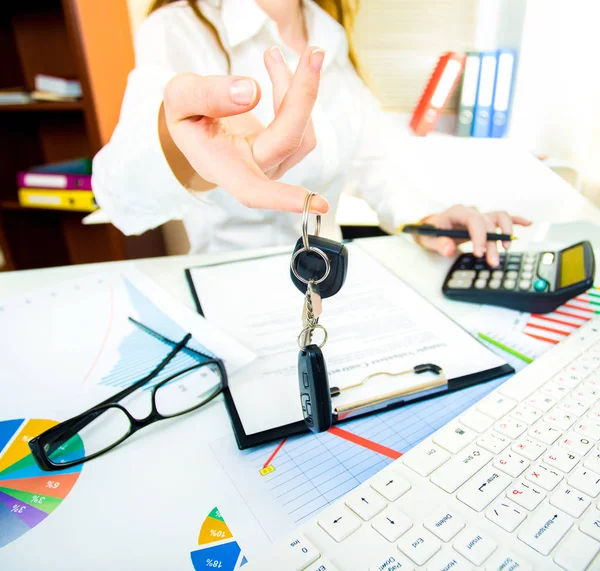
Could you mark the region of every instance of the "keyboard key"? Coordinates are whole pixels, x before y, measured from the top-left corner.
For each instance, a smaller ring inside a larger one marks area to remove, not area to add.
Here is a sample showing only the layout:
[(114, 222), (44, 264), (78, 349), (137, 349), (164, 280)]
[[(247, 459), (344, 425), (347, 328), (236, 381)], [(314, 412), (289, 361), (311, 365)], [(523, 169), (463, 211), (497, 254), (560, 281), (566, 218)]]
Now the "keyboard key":
[(562, 431), (555, 427), (543, 421), (539, 421), (528, 433), (528, 435), (542, 442), (547, 445), (552, 445), (562, 435)]
[(483, 448), (494, 454), (498, 453), (505, 449), (510, 443), (510, 439), (494, 431), (491, 431), (481, 436), (477, 441), (477, 444)]
[(349, 493), (345, 498), (345, 504), (364, 521), (369, 521), (388, 505), (383, 498), (369, 487), (364, 485)]
[(567, 450), (555, 447), (549, 452), (543, 456), (543, 462), (560, 470), (567, 473), (571, 471), (579, 462), (578, 458), (569, 452)]
[(517, 402), (510, 399), (499, 394), (494, 394), (477, 403), (477, 410), (497, 420), (499, 420), (514, 408), (517, 404)]
[(303, 570), (306, 571), (339, 571), (339, 569), (335, 566), (328, 560), (324, 558), (320, 558), (315, 562)]
[(600, 423), (588, 417), (583, 419), (575, 425), (574, 429), (577, 433), (587, 437), (588, 438), (596, 441), (600, 440)]
[(486, 571), (533, 571), (533, 567), (523, 559), (520, 555), (516, 555), (510, 552), (507, 553), (503, 547), (501, 546), (497, 552), (491, 557), (486, 566)]
[(425, 529), (420, 524), (412, 528), (401, 537), (397, 545), (398, 549), (417, 565), (423, 565), (441, 549), (441, 542), (431, 533)]
[(427, 565), (427, 571), (447, 571), (451, 569), (454, 571), (472, 571), (472, 565), (470, 564), (455, 551), (449, 548), (445, 548), (432, 559)]
[(490, 468), (486, 468), (473, 477), (470, 481), (461, 488), (457, 494), (457, 498), (477, 512), (482, 511), (486, 507), (511, 484), (511, 478), (501, 471)]
[(394, 550), (390, 549), (390, 551), (377, 556), (368, 567), (369, 571), (414, 571), (414, 565), (407, 559), (398, 553), (397, 549), (394, 548)]
[(567, 571), (584, 571), (595, 557), (600, 549), (600, 543), (577, 530), (573, 530), (561, 542), (556, 551), (553, 558), (555, 562)]
[(574, 518), (580, 517), (581, 515), (590, 504), (590, 499), (584, 494), (572, 487), (565, 484), (562, 484), (550, 498), (550, 504), (559, 508)]
[(556, 409), (544, 417), (544, 420), (548, 423), (556, 426), (563, 431), (568, 430), (574, 423), (577, 419), (579, 418), (572, 413), (561, 410)]
[(518, 437), (526, 431), (527, 427), (525, 423), (521, 421), (511, 417), (507, 417), (502, 420), (496, 424), (495, 429), (497, 432), (508, 437), (509, 438), (514, 439)]
[(580, 467), (568, 478), (568, 484), (580, 491), (592, 497), (597, 497), (600, 492), (600, 474), (597, 473), (585, 467)]
[(506, 531), (511, 533), (524, 521), (527, 516), (527, 514), (524, 509), (507, 499), (503, 498), (494, 503), (486, 513), (487, 518)]
[(557, 400), (545, 394), (541, 391), (536, 392), (530, 398), (525, 401), (527, 405), (538, 409), (543, 412), (548, 412), (557, 402)]
[(391, 502), (394, 502), (411, 488), (410, 483), (390, 469), (388, 469), (378, 473), (369, 480), (370, 486), (387, 500)]
[(518, 439), (512, 447), (512, 450), (532, 461), (536, 460), (540, 455), (546, 451), (546, 447), (540, 443), (528, 437), (523, 437)]
[(390, 506), (374, 518), (371, 524), (373, 528), (383, 536), (388, 542), (394, 542), (404, 533), (412, 527), (412, 521), (404, 514), (392, 506)]
[(512, 452), (506, 452), (497, 456), (494, 460), (493, 466), (513, 477), (517, 477), (530, 465), (529, 461), (517, 454)]
[(337, 542), (341, 542), (361, 527), (360, 519), (349, 510), (342, 505), (334, 504), (322, 512), (319, 516), (318, 525)]
[(545, 504), (525, 521), (520, 527), (518, 534), (518, 538), (535, 550), (543, 555), (548, 555), (572, 526), (573, 524), (573, 519), (554, 507), (547, 504)]
[(600, 392), (597, 387), (583, 383), (571, 394), (574, 398), (590, 407), (594, 405), (600, 396)]
[(433, 473), (431, 477), (431, 481), (448, 493), (454, 493), (458, 488), (491, 460), (492, 456), (486, 451), (477, 447), (473, 447), (461, 452), (452, 458)]
[(540, 390), (541, 393), (551, 397), (557, 401), (558, 401), (570, 394), (570, 389), (563, 384), (551, 381)]
[(547, 491), (552, 491), (563, 479), (563, 474), (551, 467), (542, 464), (538, 464), (528, 471), (525, 476), (527, 480), (528, 480)]
[(404, 464), (413, 470), (418, 474), (425, 477), (430, 474), (440, 466), (450, 459), (450, 455), (441, 448), (432, 444), (421, 445), (414, 449), (404, 456), (402, 460)]
[(589, 438), (580, 435), (575, 432), (569, 432), (563, 436), (559, 442), (559, 446), (572, 453), (583, 457), (592, 447), (593, 445)]
[(581, 377), (576, 374), (569, 374), (564, 371), (552, 378), (552, 381), (557, 383), (562, 384), (572, 389), (576, 387), (581, 381)]
[(449, 541), (460, 531), (466, 526), (465, 521), (456, 513), (445, 507), (437, 509), (426, 518), (423, 523), (425, 528), (432, 532), (440, 539), (445, 542)]
[(595, 472), (600, 473), (600, 452), (597, 451), (599, 450), (595, 450), (585, 458), (584, 465), (585, 467), (590, 469)]
[(542, 414), (539, 410), (521, 403), (516, 409), (514, 409), (511, 413), (512, 416), (524, 422), (529, 425), (531, 425), (541, 418)]
[(597, 510), (589, 510), (585, 515), (580, 522), (579, 529), (591, 537), (599, 541), (600, 541), (600, 512)]
[(565, 412), (571, 413), (578, 417), (580, 417), (588, 411), (589, 406), (582, 402), (576, 399), (572, 398), (568, 398), (561, 402), (558, 408)]
[(432, 439), (434, 443), (443, 448), (452, 454), (457, 453), (474, 440), (478, 436), (475, 432), (457, 422), (452, 422), (433, 435)]
[(286, 569), (292, 569), (295, 571), (300, 571), (304, 569), (319, 558), (320, 554), (316, 547), (302, 534), (298, 534), (283, 545), (278, 554), (279, 561), (285, 561)]
[(460, 422), (469, 428), (479, 433), (485, 432), (488, 428), (492, 426), (494, 422), (492, 418), (475, 409), (471, 409), (460, 417)]
[(520, 481), (509, 487), (506, 493), (506, 497), (528, 510), (532, 511), (539, 505), (546, 496), (546, 493), (541, 489), (529, 482), (524, 481)]
[(472, 563), (477, 566), (482, 565), (498, 547), (494, 540), (482, 531), (474, 528), (467, 528), (459, 534), (453, 544), (453, 547), (462, 555)]

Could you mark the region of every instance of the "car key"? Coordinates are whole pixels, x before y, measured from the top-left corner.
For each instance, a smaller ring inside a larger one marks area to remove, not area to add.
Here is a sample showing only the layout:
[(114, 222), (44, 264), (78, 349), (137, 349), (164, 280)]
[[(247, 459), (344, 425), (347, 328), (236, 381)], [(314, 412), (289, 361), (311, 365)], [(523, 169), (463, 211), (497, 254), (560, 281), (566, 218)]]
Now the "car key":
[(327, 369), (323, 354), (318, 345), (310, 344), (300, 351), (298, 357), (298, 375), (301, 403), (304, 420), (306, 425), (311, 431), (316, 433), (328, 430), (332, 424), (332, 416), (331, 397)]
[(292, 281), (300, 291), (304, 293), (309, 280), (314, 280), (319, 287), (320, 298), (328, 298), (339, 292), (346, 279), (348, 263), (348, 253), (344, 244), (316, 235), (306, 235), (308, 247), (305, 246), (304, 241), (305, 236), (299, 238), (293, 253), (290, 272)]

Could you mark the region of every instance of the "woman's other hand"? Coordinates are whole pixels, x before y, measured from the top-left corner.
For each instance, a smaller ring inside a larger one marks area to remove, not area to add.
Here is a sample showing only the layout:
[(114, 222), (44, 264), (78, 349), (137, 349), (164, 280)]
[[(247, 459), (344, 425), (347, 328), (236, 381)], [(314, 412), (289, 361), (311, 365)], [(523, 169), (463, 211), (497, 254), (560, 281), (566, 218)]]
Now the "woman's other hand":
[[(304, 188), (276, 182), (287, 170), (299, 162), (315, 147), (316, 141), (310, 116), (317, 97), (324, 54), (323, 49), (308, 47), (301, 56), (296, 72), (292, 75), (277, 47), (265, 51), (264, 61), (273, 85), (274, 120), (265, 128), (250, 112), (260, 100), (260, 87), (253, 78), (229, 76), (201, 76), (194, 74), (181, 74), (174, 77), (164, 89), (164, 113), (167, 128), (172, 140), (198, 175), (207, 181), (221, 187), (232, 195), (241, 203), (251, 208), (301, 212), (307, 192)], [(324, 198), (318, 195), (311, 200), (311, 210), (315, 213), (327, 213), (329, 205)]]
[[(467, 229), (473, 244), (473, 254), (479, 258), (485, 254), (488, 264), (493, 267), (499, 265), (499, 256), (496, 242), (487, 242), (486, 233), (499, 231), (505, 234), (512, 234), (513, 225), (528, 226), (532, 223), (523, 217), (510, 215), (503, 211), (484, 213), (479, 212), (476, 208), (456, 205), (440, 213), (431, 215), (421, 221), (441, 229)], [(457, 246), (461, 241), (446, 237), (434, 237), (416, 236), (416, 241), (427, 249), (437, 252), (446, 257), (452, 257), (456, 252)], [(511, 244), (506, 242), (502, 244), (506, 249)]]

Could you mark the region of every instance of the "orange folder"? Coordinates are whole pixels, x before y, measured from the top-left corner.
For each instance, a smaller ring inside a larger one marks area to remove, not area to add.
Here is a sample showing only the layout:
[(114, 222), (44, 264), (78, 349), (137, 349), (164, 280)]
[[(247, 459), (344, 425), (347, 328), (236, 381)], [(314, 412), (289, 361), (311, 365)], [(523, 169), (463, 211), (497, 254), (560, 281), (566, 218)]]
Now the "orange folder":
[(441, 56), (416, 108), (413, 113), (410, 123), (411, 130), (418, 136), (425, 136), (435, 128), (441, 114), (452, 94), (464, 69), (467, 54), (460, 52), (448, 52)]

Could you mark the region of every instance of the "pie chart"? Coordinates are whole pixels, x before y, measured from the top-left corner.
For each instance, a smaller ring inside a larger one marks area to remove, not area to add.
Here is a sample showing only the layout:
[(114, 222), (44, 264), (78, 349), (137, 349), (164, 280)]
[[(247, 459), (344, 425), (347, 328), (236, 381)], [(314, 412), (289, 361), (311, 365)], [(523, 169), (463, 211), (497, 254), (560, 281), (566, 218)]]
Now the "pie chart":
[(199, 571), (207, 569), (219, 569), (223, 571), (232, 571), (237, 570), (244, 565), (247, 561), (238, 544), (234, 539), (219, 510), (216, 506), (209, 514), (202, 524), (198, 540), (199, 549), (191, 552), (191, 558), (195, 571)]
[[(82, 465), (76, 466), (59, 471), (47, 472), (39, 468), (30, 452), (28, 444), (29, 440), (55, 425), (56, 421), (41, 419), (13, 419), (0, 422), (0, 549), (26, 533), (46, 519), (62, 502), (71, 491), (80, 474)], [(79, 438), (71, 438), (58, 457), (62, 461), (67, 461), (71, 458), (80, 457), (83, 444)]]

